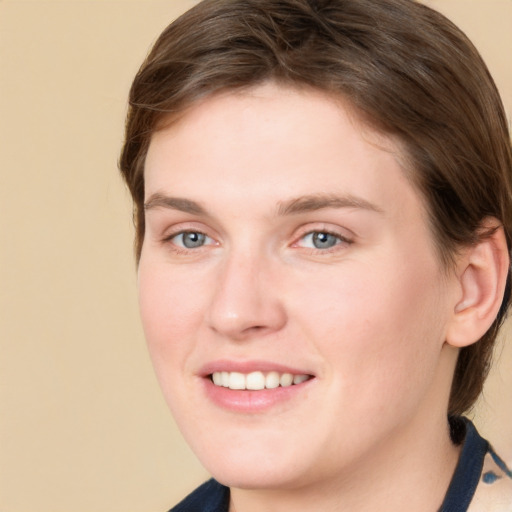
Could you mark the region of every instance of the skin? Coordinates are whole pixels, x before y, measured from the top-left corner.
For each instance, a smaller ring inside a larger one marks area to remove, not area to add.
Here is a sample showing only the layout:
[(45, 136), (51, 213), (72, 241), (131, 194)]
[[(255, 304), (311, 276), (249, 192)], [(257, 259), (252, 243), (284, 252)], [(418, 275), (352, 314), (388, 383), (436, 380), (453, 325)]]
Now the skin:
[[(153, 135), (146, 162), (146, 233), (139, 266), (139, 290), (141, 314), (150, 352), (164, 395), (183, 434), (203, 464), (218, 480), (231, 487), (231, 509), (240, 512), (294, 510), (436, 510), (441, 503), (457, 461), (458, 449), (450, 443), (446, 417), (449, 389), (458, 350), (445, 342), (462, 295), (460, 280), (441, 266), (427, 223), (424, 204), (401, 168), (399, 146), (364, 127), (347, 105), (318, 92), (292, 90), (269, 84), (242, 93), (217, 95), (197, 104), (175, 123)], [(204, 366), (218, 360), (233, 362), (262, 361), (291, 366), (315, 377), (289, 399), (257, 412), (228, 410), (211, 401), (205, 392)], [(205, 234), (202, 245), (185, 248), (183, 232)], [(331, 233), (330, 247), (315, 245), (313, 233)]]

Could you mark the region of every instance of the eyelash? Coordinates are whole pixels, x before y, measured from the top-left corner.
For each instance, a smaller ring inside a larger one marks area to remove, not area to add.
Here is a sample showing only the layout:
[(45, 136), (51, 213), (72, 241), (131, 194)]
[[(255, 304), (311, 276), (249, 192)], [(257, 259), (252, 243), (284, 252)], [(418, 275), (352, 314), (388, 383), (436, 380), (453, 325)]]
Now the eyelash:
[(328, 254), (339, 250), (342, 248), (339, 246), (345, 247), (351, 245), (353, 242), (353, 240), (340, 234), (340, 233), (333, 230), (325, 229), (314, 229), (302, 234), (292, 246), (295, 247), (300, 246), (300, 242), (306, 239), (306, 237), (312, 236), (316, 234), (328, 235), (336, 238), (337, 240), (335, 244), (331, 247), (321, 249), (319, 248), (304, 247), (304, 249), (311, 251), (314, 254)]
[[(325, 229), (316, 229), (308, 231), (300, 236), (290, 247), (301, 247), (300, 242), (311, 236), (316, 234), (332, 236), (337, 239), (336, 243), (331, 247), (325, 248), (303, 247), (302, 248), (313, 254), (328, 254), (342, 249), (338, 246), (350, 246), (354, 241), (333, 230)], [(205, 243), (195, 247), (186, 248), (176, 244), (173, 240), (180, 236), (191, 234), (202, 236), (206, 239), (214, 240), (201, 230), (185, 229), (170, 234), (162, 239), (162, 243), (171, 245), (173, 251), (179, 254), (187, 254), (191, 251), (197, 251), (202, 249), (206, 246), (216, 244)]]
[(180, 246), (176, 244), (173, 240), (180, 236), (189, 234), (193, 234), (203, 236), (207, 239), (214, 240), (204, 232), (197, 230), (190, 229), (186, 230), (187, 229), (174, 232), (167, 236), (163, 238), (162, 243), (171, 245), (173, 251), (179, 254), (187, 254), (191, 251), (196, 251), (201, 249), (205, 247), (205, 245), (213, 245), (211, 244), (204, 244), (197, 247), (189, 248)]

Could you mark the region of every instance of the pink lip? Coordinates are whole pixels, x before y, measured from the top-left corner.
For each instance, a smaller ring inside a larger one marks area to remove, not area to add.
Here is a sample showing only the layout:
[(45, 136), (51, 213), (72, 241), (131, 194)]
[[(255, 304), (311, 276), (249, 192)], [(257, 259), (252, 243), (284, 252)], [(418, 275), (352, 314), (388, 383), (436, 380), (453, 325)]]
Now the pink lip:
[(290, 373), (295, 375), (302, 374), (313, 375), (313, 372), (307, 369), (300, 369), (272, 362), (260, 360), (243, 361), (223, 360), (216, 360), (218, 361), (213, 361), (203, 366), (198, 373), (202, 376), (208, 376), (215, 372), (219, 372), (223, 371), (232, 372), (249, 373), (255, 371), (269, 372), (274, 371), (281, 373)]
[(234, 390), (214, 385), (210, 377), (211, 373), (223, 371), (247, 373), (254, 371), (270, 372), (275, 371), (282, 373), (303, 374), (312, 375), (311, 372), (265, 361), (255, 361), (239, 362), (224, 360), (209, 363), (202, 368), (200, 374), (202, 376), (203, 388), (208, 399), (218, 406), (232, 412), (251, 414), (265, 412), (276, 406), (299, 398), (313, 383), (317, 379), (313, 378), (297, 385), (260, 390)]

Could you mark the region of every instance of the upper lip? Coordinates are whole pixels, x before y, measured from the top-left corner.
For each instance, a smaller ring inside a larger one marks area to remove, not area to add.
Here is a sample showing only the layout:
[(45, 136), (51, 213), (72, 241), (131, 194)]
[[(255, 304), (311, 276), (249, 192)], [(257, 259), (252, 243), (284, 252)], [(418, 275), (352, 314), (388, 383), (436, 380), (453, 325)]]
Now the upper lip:
[(314, 375), (311, 371), (303, 368), (299, 368), (273, 362), (261, 360), (233, 361), (235, 360), (220, 359), (208, 363), (201, 367), (199, 374), (204, 377), (206, 377), (216, 372), (220, 372), (224, 371), (229, 372), (237, 372), (246, 374), (257, 371), (266, 372), (275, 371), (279, 373), (289, 373), (295, 375)]

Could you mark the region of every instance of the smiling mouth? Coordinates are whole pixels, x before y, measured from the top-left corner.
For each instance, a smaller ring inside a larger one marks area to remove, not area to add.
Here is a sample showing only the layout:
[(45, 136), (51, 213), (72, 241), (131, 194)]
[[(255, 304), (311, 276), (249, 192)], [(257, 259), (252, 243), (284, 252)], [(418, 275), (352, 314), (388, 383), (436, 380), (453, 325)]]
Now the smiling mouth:
[(313, 375), (301, 374), (281, 373), (274, 371), (265, 373), (260, 371), (256, 371), (248, 373), (232, 372), (223, 371), (221, 372), (215, 372), (209, 375), (211, 380), (215, 386), (227, 388), (234, 390), (250, 390), (255, 391), (267, 389), (274, 389), (280, 387), (287, 387), (301, 384), (313, 378)]

